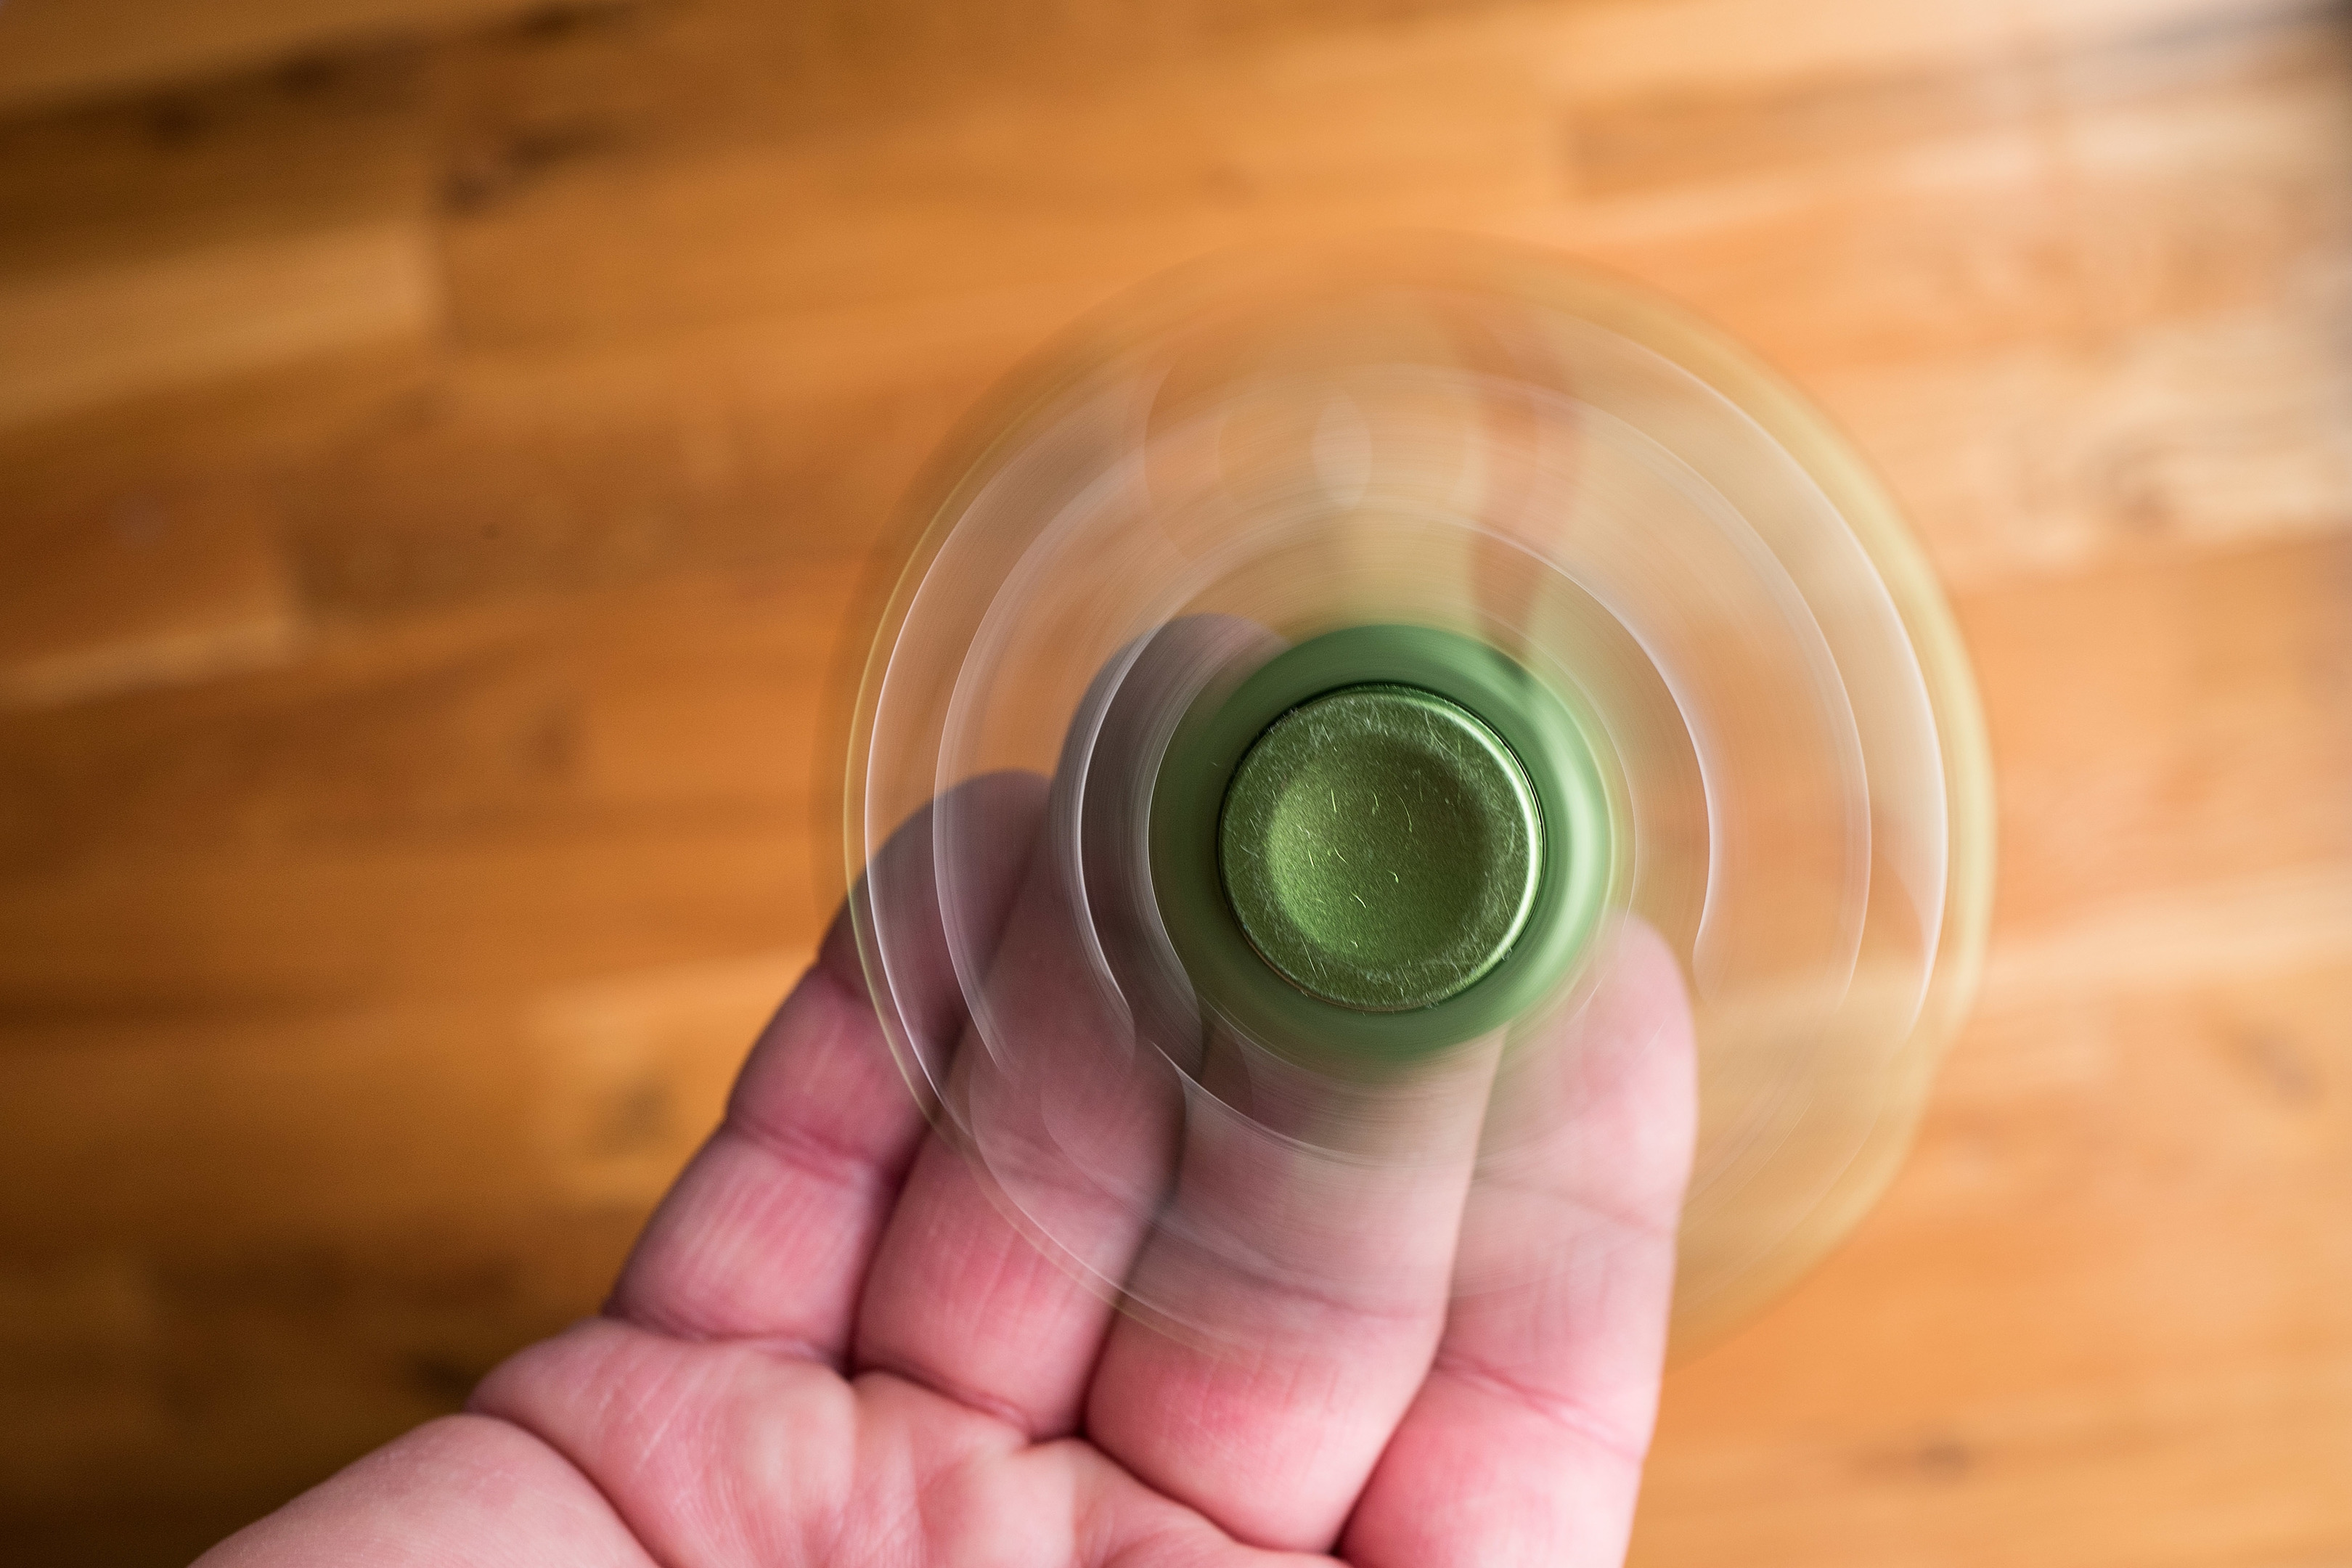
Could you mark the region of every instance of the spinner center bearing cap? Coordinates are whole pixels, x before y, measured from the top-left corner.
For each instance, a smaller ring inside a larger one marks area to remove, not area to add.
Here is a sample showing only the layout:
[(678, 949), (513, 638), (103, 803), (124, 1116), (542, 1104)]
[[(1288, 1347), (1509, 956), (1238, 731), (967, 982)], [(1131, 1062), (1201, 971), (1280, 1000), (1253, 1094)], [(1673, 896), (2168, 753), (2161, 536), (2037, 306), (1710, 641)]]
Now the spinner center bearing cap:
[(1150, 807), (1152, 887), (1167, 936), (1196, 994), (1224, 1026), (1271, 1050), (1335, 1073), (1397, 1067), (1533, 1017), (1564, 994), (1619, 873), (1621, 847), (1597, 757), (1563, 693), (1499, 650), (1459, 632), (1396, 623), (1370, 623), (1324, 632), (1283, 650), (1229, 690), (1205, 689), (1159, 759)]
[(1543, 817), (1523, 765), (1496, 733), (1468, 710), (1424, 689), (1378, 684), (1332, 691), (1286, 712), (1255, 740), (1239, 764), (1223, 802), (1218, 830), (1219, 871), (1226, 899), (1251, 947), (1282, 977), (1311, 996), (1359, 1012), (1399, 1012), (1428, 1006), (1459, 994), (1497, 965), (1525, 928), (1541, 886)]

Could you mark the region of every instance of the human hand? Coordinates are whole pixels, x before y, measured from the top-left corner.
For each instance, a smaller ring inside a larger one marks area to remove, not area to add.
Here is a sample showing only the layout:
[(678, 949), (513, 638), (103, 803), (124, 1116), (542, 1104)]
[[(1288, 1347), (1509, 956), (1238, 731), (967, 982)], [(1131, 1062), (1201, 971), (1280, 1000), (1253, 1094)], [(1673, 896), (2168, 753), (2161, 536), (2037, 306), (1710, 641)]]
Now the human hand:
[[(1622, 1559), (1655, 1406), (1694, 1107), (1689, 1025), (1678, 971), (1661, 942), (1637, 925), (1613, 938), (1559, 1091), (1576, 1105), (1572, 1157), (1506, 1184), (1423, 1183), (1412, 1202), (1348, 1218), (1349, 1247), (1305, 1289), (1297, 1277), (1231, 1271), (1181, 1282), (1223, 1331), (1213, 1344), (1125, 1315), (1027, 1239), (905, 1089), (884, 1042), (845, 918), (751, 1052), (719, 1128), (648, 1223), (604, 1315), (520, 1353), (488, 1376), (465, 1413), (415, 1430), (215, 1549), (211, 1568), (293, 1563), (698, 1565), (726, 1563), (1239, 1563), (1342, 1559), (1353, 1564), (1612, 1564)], [(1005, 922), (999, 963), (1024, 963), (1041, 780), (1000, 774), (973, 784), (1004, 832), (982, 897)], [(1518, 1282), (1463, 1295), (1448, 1284), (1464, 1226), (1544, 1258)], [(1264, 1195), (1188, 1165), (1182, 1133), (1171, 1143), (1172, 1203), (1223, 1205), (1220, 1223), (1247, 1226)], [(961, 997), (942, 943), (908, 978), (926, 1026), (959, 1033)], [(927, 885), (931, 837), (919, 819), (882, 852), (900, 887)], [(1149, 1234), (1129, 1238), (1137, 1274), (1169, 1261)]]

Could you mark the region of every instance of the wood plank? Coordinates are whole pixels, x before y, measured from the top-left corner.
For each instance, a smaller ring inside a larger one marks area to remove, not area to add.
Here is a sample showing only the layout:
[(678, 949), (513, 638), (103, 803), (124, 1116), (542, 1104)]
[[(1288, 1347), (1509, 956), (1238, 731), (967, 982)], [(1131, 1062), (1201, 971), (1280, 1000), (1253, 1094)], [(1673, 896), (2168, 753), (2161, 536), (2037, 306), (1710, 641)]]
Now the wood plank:
[(240, 78), (186, 88), (166, 97), (93, 106), (0, 122), (0, 278), (43, 276), (423, 215), (432, 190), (432, 90), (426, 58), (414, 51), (392, 51), (320, 64), (299, 74)]
[(750, 823), (606, 829), (594, 861), (583, 859), (578, 841), (352, 847), (286, 855), (212, 856), (137, 870), (112, 867), (52, 881), (17, 880), (0, 900), (0, 926), (15, 948), (0, 975), (11, 1012), (36, 1019), (137, 1016), (173, 1007), (201, 1015), (358, 1003), (419, 989), (463, 996), (517, 983), (570, 980), (636, 964), (681, 962), (774, 938), (813, 941), (817, 921), (800, 891), (809, 885), (807, 815), (782, 808)]
[[(132, 1020), (104, 1028), (15, 1022), (1, 1037), (10, 1097), (23, 1122), (0, 1162), (26, 1220), (13, 1231), (19, 1248), (49, 1257), (134, 1253), (160, 1236), (184, 1249), (269, 1245), (331, 1233), (347, 1223), (396, 1226), (468, 1207), (487, 1216), (563, 1205), (645, 1214), (717, 1121), (735, 1070), (762, 1025), (810, 960), (810, 949), (785, 949), (602, 975), (539, 993), (392, 1004), (371, 1010), (252, 1013), (224, 1019)], [(102, 1121), (68, 1114), (94, 1101), (110, 1108)]]
[(414, 223), (391, 223), (55, 277), (14, 279), (0, 299), (0, 363), (17, 368), (0, 382), (0, 420), (23, 421), (161, 387), (181, 385), (340, 351), (424, 337), (433, 327), (438, 305), (428, 235)]
[(2177, 317), (2098, 344), (2041, 344), (1816, 373), (1808, 385), (1869, 455), (1909, 510), (1948, 586), (1960, 593), (2026, 576), (2147, 565), (2186, 552), (2344, 533), (2352, 516), (2352, 370), (2330, 346), (2352, 321), (2352, 274), (2339, 279), (2282, 279), (2272, 300)]
[(51, 705), (156, 685), (183, 685), (226, 672), (284, 662), (295, 656), (301, 632), (292, 578), (276, 544), (267, 512), (251, 494), (216, 489), (131, 491), (99, 513), (83, 510), (45, 520), (20, 515), (0, 538), (0, 707)]
[(1031, 343), (1028, 335), (972, 349), (965, 370), (952, 331), (925, 336), (915, 363), (863, 324), (835, 332), (735, 332), (698, 352), (462, 363), (444, 377), (429, 403), (398, 408), (285, 468), (277, 494), (286, 545), (308, 604), (341, 619), (424, 615), (472, 604), (646, 584), (681, 572), (821, 568), (832, 574), (865, 563), (922, 461), (990, 379)]
[(2003, 927), (1991, 943), (1977, 1011), (1985, 1015), (2053, 1006), (2085, 990), (2161, 989), (2199, 982), (2239, 979), (2352, 958), (2352, 863), (2320, 861), (2275, 873), (2179, 888), (2157, 895), (2137, 892), (2105, 906), (2074, 910), (2062, 921)]
[(0, 112), (15, 113), (269, 67), (546, 10), (543, 0), (211, 0), (199, 10), (156, 0), (16, 0), (0, 11)]
[(312, 1232), (54, 1259), (11, 1256), (0, 1289), (11, 1308), (1, 1384), (17, 1416), (0, 1437), (0, 1510), (13, 1521), (69, 1520), (112, 1505), (128, 1512), (198, 1510), (223, 1496), (247, 1505), (283, 1496), (403, 1429), (456, 1406), (472, 1383), (511, 1349), (560, 1329), (599, 1299), (642, 1215), (560, 1206), (487, 1212), (464, 1205), (383, 1225), (350, 1216)]
[(1963, 595), (1957, 606), (1985, 696), (2002, 812), (1999, 918), (2004, 931), (2034, 931), (2083, 910), (2240, 879), (2315, 870), (2352, 862), (2352, 813), (2342, 785), (2352, 771), (2352, 544), (2338, 537)]
[(1910, 77), (1957, 67), (2000, 70), (2023, 55), (2076, 54), (2109, 50), (2120, 41), (2151, 37), (2225, 37), (2240, 28), (2320, 10), (2307, 0), (2231, 5), (2231, 0), (2088, 0), (2002, 10), (1950, 8), (1929, 11), (1844, 0), (1795, 6), (1771, 0), (1613, 0), (1607, 4), (1570, 8), (1560, 14), (1573, 47), (1566, 57), (1623, 94), (1750, 93), (1871, 75)]
[[(1731, 144), (1777, 152), (1769, 166), (1649, 167), (1639, 159), (1652, 139), (1617, 120), (1671, 108), (1605, 101), (1580, 108), (1577, 124), (1601, 142), (1578, 166), (1612, 188), (1584, 212), (1561, 214), (1536, 232), (1589, 248), (1725, 320), (1775, 362), (1805, 376), (1966, 353), (2095, 347), (2182, 319), (2270, 304), (2342, 275), (2344, 132), (2352, 121), (2337, 85), (2348, 50), (2339, 28), (2292, 16), (2210, 52), (2197, 42), (2118, 47), (2121, 65), (2105, 56), (2018, 61), (2006, 79), (2010, 112), (1979, 131), (1885, 123), (1876, 91), (1819, 121), (1735, 98), (1713, 109), (1726, 119), (1758, 113)], [(2113, 76), (2102, 91), (2028, 114), (2050, 73), (2106, 70)]]

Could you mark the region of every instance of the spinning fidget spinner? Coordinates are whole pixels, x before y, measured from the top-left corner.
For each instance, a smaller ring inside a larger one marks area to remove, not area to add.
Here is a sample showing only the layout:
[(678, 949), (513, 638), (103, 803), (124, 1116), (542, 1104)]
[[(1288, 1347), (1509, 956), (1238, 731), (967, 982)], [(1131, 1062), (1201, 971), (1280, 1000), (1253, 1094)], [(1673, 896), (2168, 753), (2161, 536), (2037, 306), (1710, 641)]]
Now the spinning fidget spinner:
[[(1885, 493), (1821, 416), (1741, 351), (1662, 303), (1535, 254), (1419, 242), (1309, 263), (1214, 266), (1161, 284), (1071, 336), (1004, 391), (922, 502), (924, 527), (871, 641), (849, 755), (845, 847), (860, 952), (899, 1065), (1004, 1207), (1037, 1241), (1131, 1308), (1213, 1336), (1184, 1297), (1132, 1277), (1112, 1237), (1174, 1227), (1192, 1254), (1277, 1271), (1324, 1253), (1284, 1237), (1413, 1184), (1450, 1158), (1423, 1127), (1477, 1063), (1469, 1182), (1503, 1188), (1576, 1151), (1597, 1068), (1654, 1043), (1601, 1030), (1614, 961), (1633, 932), (1664, 941), (1682, 971), (1697, 1038), (1698, 1134), (1680, 1243), (1676, 1334), (1709, 1338), (1792, 1280), (1849, 1229), (1892, 1176), (1979, 965), (1990, 897), (1990, 796), (1983, 730), (1963, 651), (1932, 576)], [(1199, 1221), (1171, 1199), (1171, 1129), (1213, 1127), (1183, 1157), (1227, 1161), (1282, 1218), (1244, 1231)], [(1486, 1289), (1586, 1255), (1464, 1236), (1454, 1288)], [(961, 1004), (946, 1024), (912, 979), (945, 964)], [(904, 871), (877, 854), (902, 828), (928, 838)], [(1521, 1223), (1574, 1229), (1573, 1205)]]

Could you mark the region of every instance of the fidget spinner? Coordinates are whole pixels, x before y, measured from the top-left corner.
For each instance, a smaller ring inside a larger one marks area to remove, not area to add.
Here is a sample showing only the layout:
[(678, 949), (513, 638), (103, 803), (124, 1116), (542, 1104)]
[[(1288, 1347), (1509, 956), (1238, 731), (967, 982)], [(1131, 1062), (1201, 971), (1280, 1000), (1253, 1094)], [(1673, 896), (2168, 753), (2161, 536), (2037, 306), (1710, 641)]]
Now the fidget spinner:
[[(1576, 1100), (1539, 1091), (1577, 1051), (1628, 930), (1654, 931), (1681, 967), (1697, 1041), (1698, 1133), (1681, 1236), (1675, 1331), (1685, 1343), (1711, 1337), (1789, 1284), (1849, 1230), (1891, 1177), (1976, 978), (1989, 910), (1992, 815), (1983, 728), (1962, 648), (1934, 579), (1886, 495), (1823, 418), (1742, 351), (1672, 308), (1618, 282), (1534, 253), (1432, 240), (1286, 262), (1219, 263), (1158, 284), (1067, 336), (1000, 392), (918, 500), (920, 532), (870, 640), (848, 756), (845, 847), (859, 951), (903, 1073), (1005, 1207), (1044, 1246), (1140, 1312), (1156, 1309), (1095, 1242), (1105, 1210), (1170, 1225), (1167, 1127), (1209, 1117), (1301, 1214), (1349, 1184), (1414, 1181), (1416, 1097), (1472, 1052), (1488, 1075), (1471, 1182), (1507, 1184), (1532, 1150), (1578, 1139)], [(1519, 1264), (1465, 1250), (1456, 1289), (1484, 1289)], [(927, 836), (919, 871), (887, 871), (876, 855), (898, 833)], [(1187, 1237), (1201, 1249), (1280, 1248), (1257, 1234)], [(923, 987), (943, 964), (958, 1005), (946, 1023)], [(1052, 781), (1026, 794), (971, 784), (1011, 770)]]

